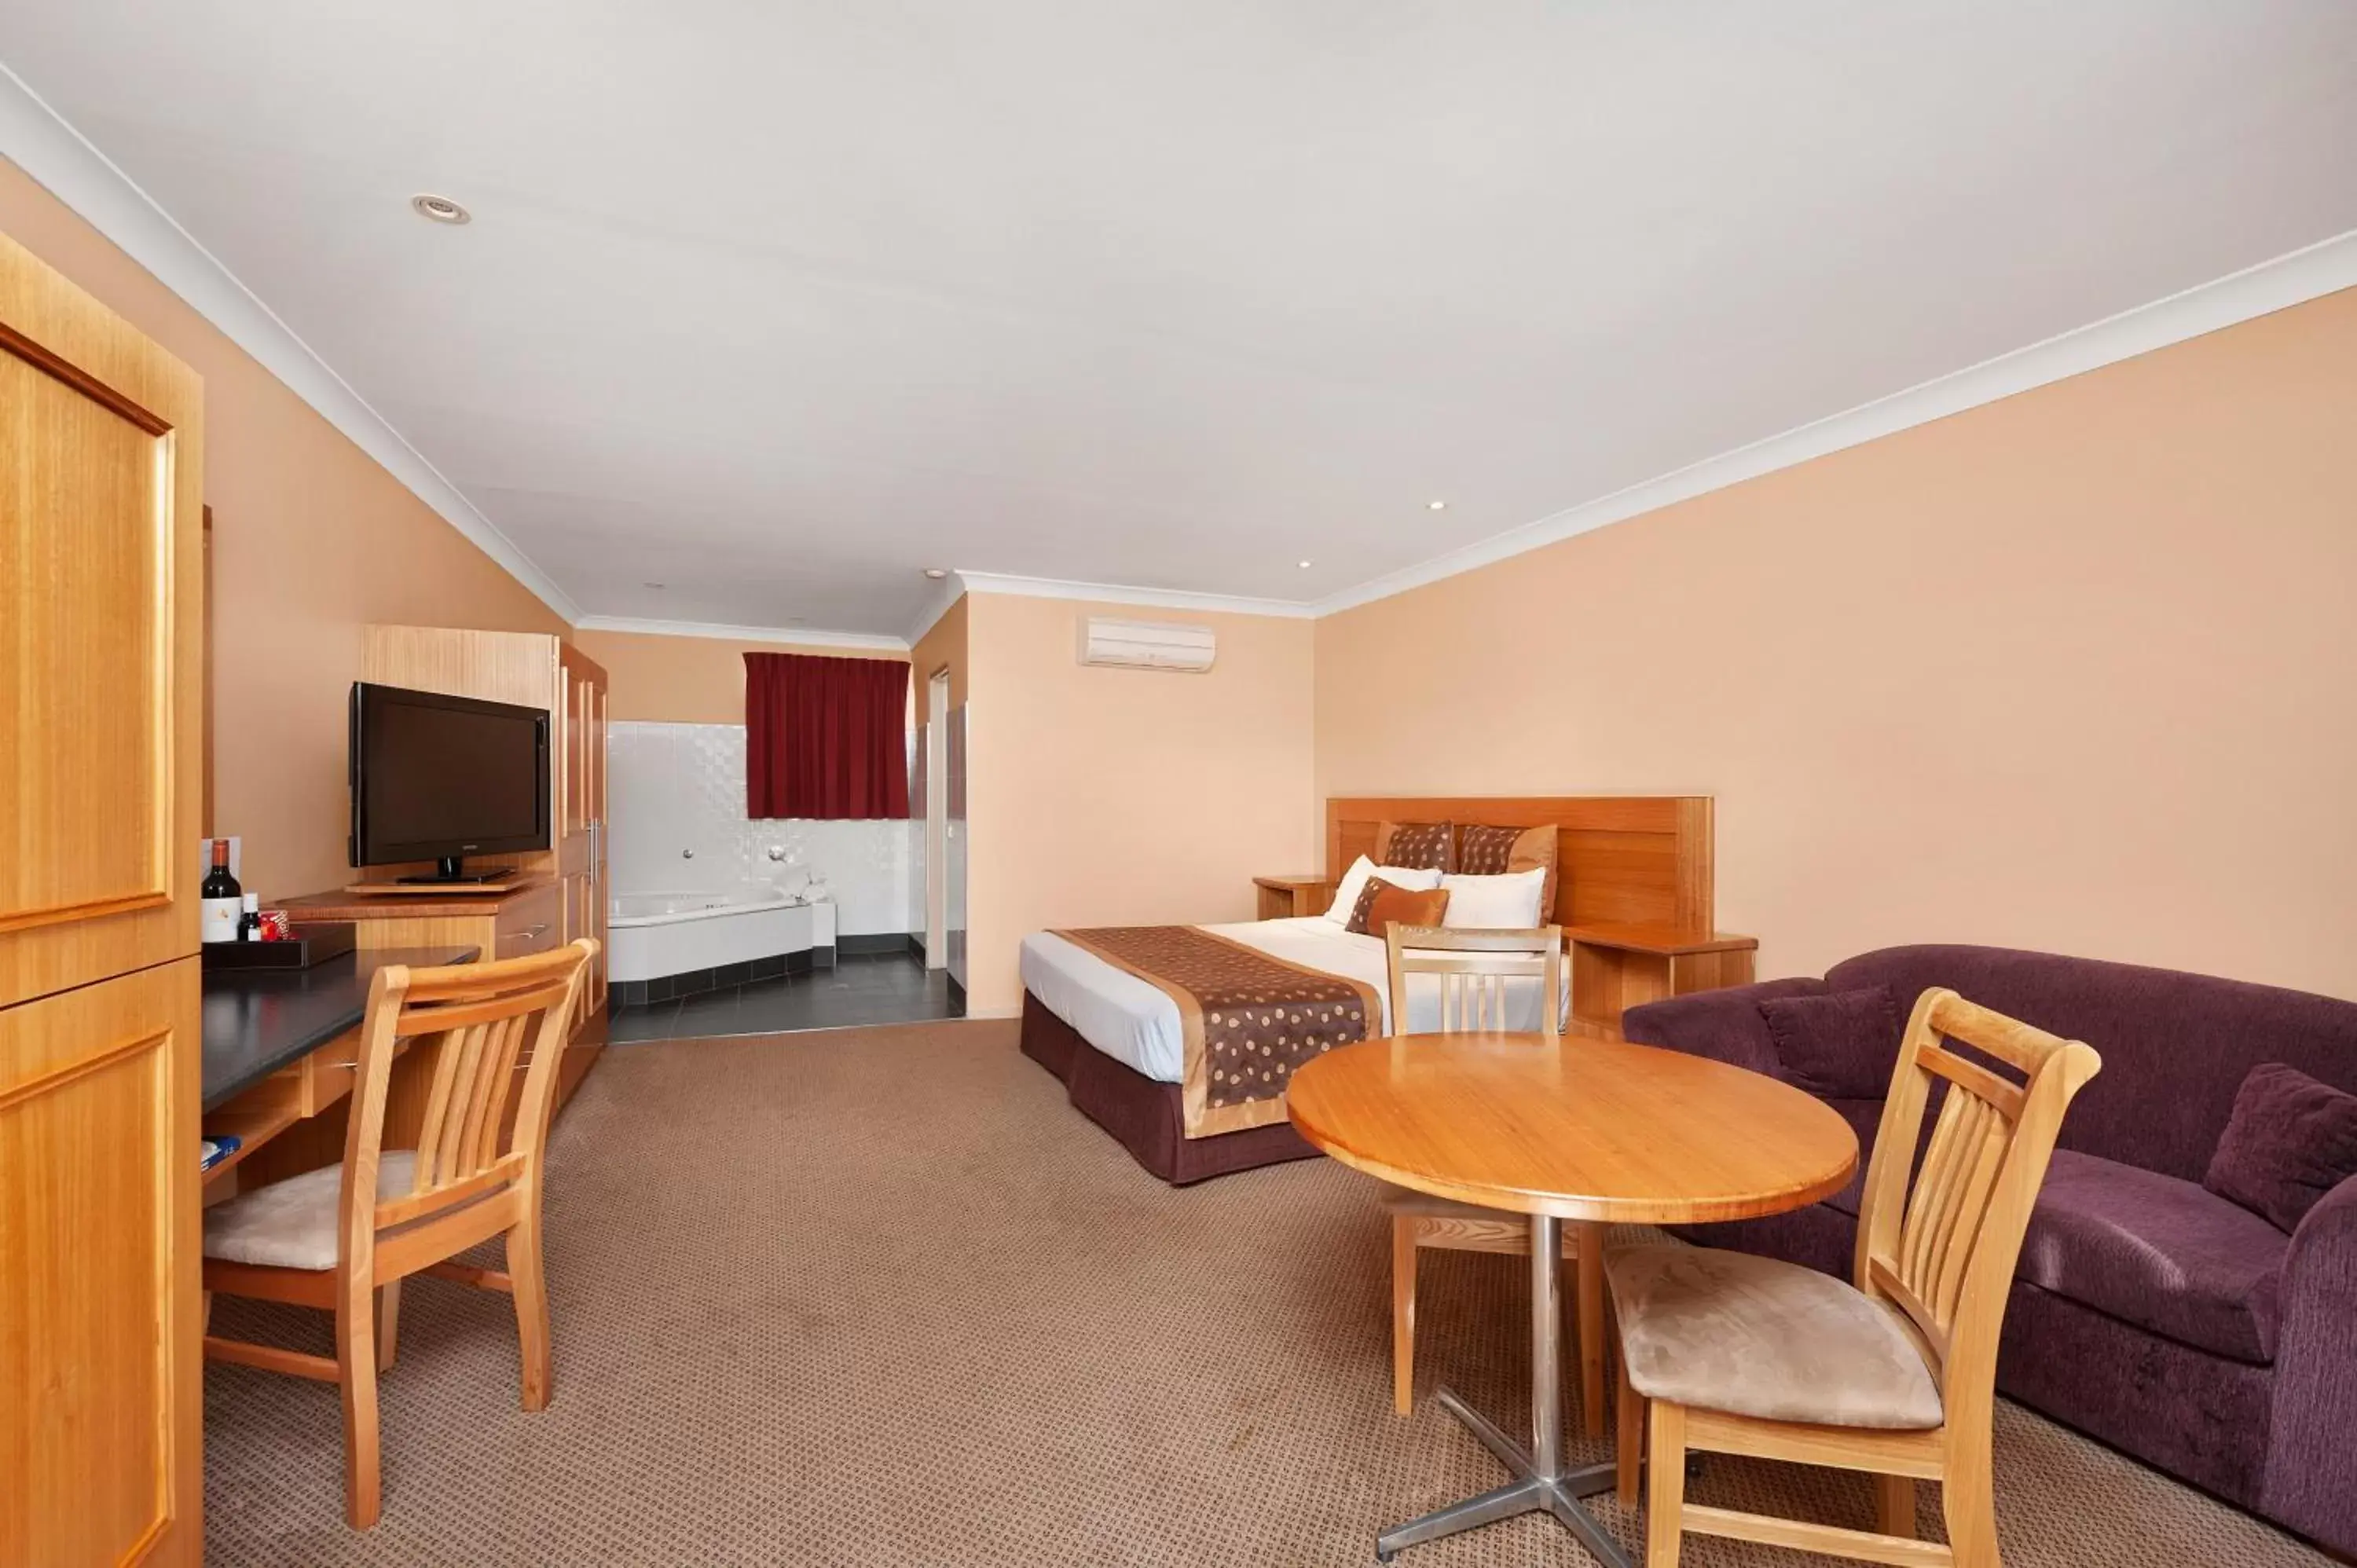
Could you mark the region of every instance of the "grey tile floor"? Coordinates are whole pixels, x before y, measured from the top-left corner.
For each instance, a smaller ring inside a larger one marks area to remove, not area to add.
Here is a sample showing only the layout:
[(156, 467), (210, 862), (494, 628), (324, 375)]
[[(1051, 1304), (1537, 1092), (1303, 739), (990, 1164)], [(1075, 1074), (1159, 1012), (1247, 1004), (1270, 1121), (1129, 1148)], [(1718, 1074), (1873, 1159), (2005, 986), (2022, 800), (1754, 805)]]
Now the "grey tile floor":
[(915, 1022), (963, 1016), (963, 1002), (943, 971), (927, 971), (919, 958), (906, 953), (840, 956), (832, 969), (757, 982), (648, 1006), (616, 1011), (609, 1021), (609, 1043), (619, 1046), (649, 1041), (761, 1034), (880, 1024)]

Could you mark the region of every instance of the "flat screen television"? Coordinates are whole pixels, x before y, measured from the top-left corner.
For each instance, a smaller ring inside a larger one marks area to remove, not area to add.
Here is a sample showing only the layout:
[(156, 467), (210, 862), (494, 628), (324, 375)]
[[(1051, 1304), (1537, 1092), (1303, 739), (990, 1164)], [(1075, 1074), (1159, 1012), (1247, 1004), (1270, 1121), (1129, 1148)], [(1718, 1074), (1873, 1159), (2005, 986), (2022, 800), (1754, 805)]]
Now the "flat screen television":
[(550, 714), (544, 709), (355, 682), (350, 693), (349, 771), (351, 798), (350, 862), (355, 867), (436, 860), (436, 875), (401, 878), (405, 882), (477, 882), (498, 876), (499, 873), (467, 874), (463, 856), (546, 849), (551, 845)]

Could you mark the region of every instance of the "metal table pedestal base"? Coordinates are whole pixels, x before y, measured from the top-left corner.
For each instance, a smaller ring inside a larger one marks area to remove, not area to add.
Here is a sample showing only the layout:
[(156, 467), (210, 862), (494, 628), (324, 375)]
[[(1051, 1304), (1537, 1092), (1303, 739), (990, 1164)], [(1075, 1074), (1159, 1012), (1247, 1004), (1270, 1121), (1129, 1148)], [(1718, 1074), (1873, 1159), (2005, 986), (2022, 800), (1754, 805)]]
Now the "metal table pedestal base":
[(1635, 1568), (1631, 1557), (1579, 1500), (1615, 1487), (1615, 1466), (1609, 1462), (1566, 1470), (1561, 1456), (1562, 1406), (1559, 1363), (1561, 1320), (1557, 1279), (1561, 1221), (1552, 1216), (1532, 1216), (1532, 1449), (1527, 1452), (1450, 1390), (1440, 1389), (1436, 1397), (1515, 1477), (1502, 1487), (1451, 1505), (1382, 1533), (1375, 1548), (1379, 1562), (1391, 1563), (1403, 1549), (1535, 1511), (1551, 1515), (1609, 1568)]

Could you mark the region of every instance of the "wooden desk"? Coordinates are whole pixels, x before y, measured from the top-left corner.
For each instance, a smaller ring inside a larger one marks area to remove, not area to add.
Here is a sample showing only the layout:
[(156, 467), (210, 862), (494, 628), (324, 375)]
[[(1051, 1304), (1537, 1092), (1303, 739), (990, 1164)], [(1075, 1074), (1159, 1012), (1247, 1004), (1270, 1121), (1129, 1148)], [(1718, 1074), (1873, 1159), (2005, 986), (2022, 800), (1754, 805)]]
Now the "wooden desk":
[(1666, 926), (1592, 923), (1566, 927), (1564, 933), (1570, 949), (1574, 1014), (1571, 1033), (1615, 1041), (1620, 1038), (1620, 1019), (1625, 1009), (1687, 993), (1750, 983), (1754, 978), (1757, 938), (1726, 933), (1684, 931)]
[[(369, 896), (335, 891), (281, 900), (297, 921), (354, 921), (356, 940), (364, 956), (372, 950), (463, 945), (479, 950), (486, 959), (507, 960), (552, 950), (589, 930), (587, 915), (565, 907), (566, 882), (532, 875), (506, 892), (462, 886), (424, 894)], [(597, 984), (585, 991), (582, 1015), (576, 1020), (558, 1079), (554, 1110), (561, 1111), (594, 1063), (606, 1037), (608, 1020), (603, 1000), (604, 958), (597, 959)], [(602, 942), (605, 931), (600, 919), (594, 932)]]
[(1257, 918), (1263, 920), (1320, 915), (1325, 913), (1333, 895), (1333, 884), (1321, 876), (1310, 875), (1254, 876), (1254, 881), (1257, 895)]
[[(1857, 1166), (1857, 1137), (1832, 1108), (1779, 1081), (1701, 1057), (1617, 1042), (1550, 1039), (1536, 1033), (1396, 1036), (1349, 1045), (1311, 1060), (1292, 1074), (1286, 1094), (1292, 1122), (1309, 1143), (1342, 1163), (1415, 1191), (1530, 1216), (1533, 1444), (1527, 1452), (1445, 1388), (1436, 1395), (1512, 1474), (1506, 1486), (1379, 1535), (1377, 1557), (1387, 1562), (1403, 1548), (1529, 1512), (1549, 1513), (1612, 1568), (1633, 1568), (1629, 1555), (1578, 1500), (1616, 1486), (1614, 1463), (1567, 1468), (1562, 1453), (1557, 1280), (1562, 1223), (1582, 1223), (1579, 1293), (1601, 1300), (1603, 1226), (1614, 1222), (1684, 1223), (1757, 1217), (1799, 1208), (1840, 1190)], [(1593, 1336), (1580, 1343), (1588, 1385), (1600, 1391), (1602, 1342)]]
[[(393, 964), (425, 967), (470, 961), (479, 955), (471, 946), (362, 950), (301, 971), (229, 971), (206, 974), (202, 981), (200, 1098), (204, 1135), (232, 1134), (242, 1140), (239, 1149), (204, 1175), (204, 1198), (209, 1203), (236, 1194), (241, 1167), (288, 1130), (335, 1107), (347, 1096), (370, 988), (378, 969)], [(287, 1174), (282, 1152), (263, 1161), (274, 1176)]]

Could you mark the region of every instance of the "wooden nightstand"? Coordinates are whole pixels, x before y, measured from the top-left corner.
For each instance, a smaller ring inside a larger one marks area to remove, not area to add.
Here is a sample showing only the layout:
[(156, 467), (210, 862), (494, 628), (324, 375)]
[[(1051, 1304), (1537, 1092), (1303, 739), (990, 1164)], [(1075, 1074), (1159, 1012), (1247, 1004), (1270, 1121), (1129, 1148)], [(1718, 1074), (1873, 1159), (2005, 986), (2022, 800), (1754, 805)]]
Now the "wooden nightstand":
[(1332, 897), (1332, 884), (1321, 876), (1255, 876), (1254, 880), (1257, 894), (1257, 919), (1268, 919), (1323, 915)]
[(1752, 983), (1757, 938), (1717, 932), (1683, 932), (1666, 927), (1626, 924), (1598, 924), (1566, 928), (1572, 975), (1574, 1015), (1571, 1033), (1619, 1040), (1620, 1014), (1628, 1008), (1694, 992)]

